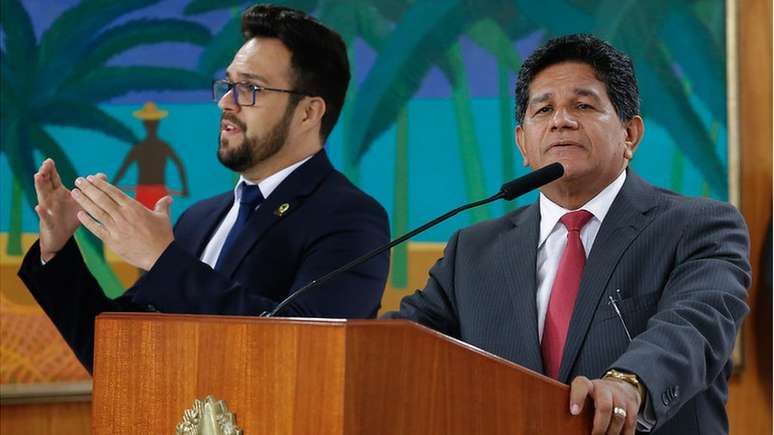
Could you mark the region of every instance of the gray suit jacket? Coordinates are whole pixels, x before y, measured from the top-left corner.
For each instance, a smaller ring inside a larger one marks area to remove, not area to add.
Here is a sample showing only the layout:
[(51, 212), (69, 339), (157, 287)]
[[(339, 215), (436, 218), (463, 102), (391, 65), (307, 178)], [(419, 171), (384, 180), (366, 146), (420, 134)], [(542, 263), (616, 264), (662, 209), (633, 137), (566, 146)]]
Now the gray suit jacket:
[[(748, 311), (745, 299), (750, 280), (747, 227), (737, 210), (729, 204), (700, 198), (687, 198), (649, 185), (630, 170), (600, 229), (586, 263), (560, 369), (560, 381), (567, 383), (580, 374), (596, 379), (611, 367), (635, 373), (645, 383), (657, 422), (655, 434), (715, 434), (728, 432), (726, 410), (727, 380), (731, 372), (730, 356), (741, 321)], [(543, 369), (537, 326), (536, 289), (536, 260), (539, 231), (539, 207), (537, 203), (516, 210), (499, 219), (483, 222), (457, 232), (448, 243), (443, 256), (432, 269), (425, 289), (403, 299), (399, 312), (389, 313), (385, 317), (410, 319), (541, 373)], [(618, 306), (633, 338), (630, 344), (608, 298), (620, 290)]]

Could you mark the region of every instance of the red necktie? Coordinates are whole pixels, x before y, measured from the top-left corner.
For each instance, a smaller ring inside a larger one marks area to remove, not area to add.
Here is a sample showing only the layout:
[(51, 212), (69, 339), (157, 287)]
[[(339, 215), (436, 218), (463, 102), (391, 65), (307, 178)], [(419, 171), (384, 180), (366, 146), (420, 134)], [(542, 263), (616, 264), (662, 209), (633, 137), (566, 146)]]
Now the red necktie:
[(589, 211), (579, 210), (564, 215), (559, 221), (567, 228), (567, 244), (561, 257), (555, 280), (552, 287), (547, 313), (545, 319), (541, 347), (545, 372), (549, 376), (557, 380), (558, 376), (569, 325), (572, 315), (586, 258), (584, 249), (580, 236), (580, 231), (593, 215)]

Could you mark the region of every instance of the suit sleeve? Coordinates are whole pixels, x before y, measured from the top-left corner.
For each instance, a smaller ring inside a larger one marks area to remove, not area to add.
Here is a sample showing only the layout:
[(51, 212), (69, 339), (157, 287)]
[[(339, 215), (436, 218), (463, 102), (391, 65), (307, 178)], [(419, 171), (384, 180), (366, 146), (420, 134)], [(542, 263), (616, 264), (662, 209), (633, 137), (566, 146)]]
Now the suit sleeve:
[(649, 400), (655, 412), (656, 430), (679, 410), (681, 406), (697, 394), (711, 387), (717, 376), (728, 376), (722, 369), (730, 367), (728, 363), (741, 322), (748, 311), (746, 290), (750, 284), (749, 243), (746, 226), (738, 211), (730, 205), (713, 202), (696, 208), (689, 220), (678, 243), (674, 267), (663, 290), (655, 315), (650, 318), (644, 331), (634, 338), (627, 350), (610, 367), (637, 374), (647, 387)]
[(429, 272), (429, 278), (423, 290), (417, 290), (413, 295), (402, 298), (399, 311), (386, 313), (382, 318), (391, 319), (402, 319), (411, 320), (452, 337), (460, 338), (460, 331), (454, 293), (455, 260), (457, 256), (457, 249), (460, 232), (458, 231), (449, 240), (444, 250), (444, 256), (436, 262)]
[(89, 271), (74, 239), (71, 238), (60, 252), (45, 265), (41, 264), (39, 242), (35, 243), (25, 256), (18, 274), (40, 306), (52, 321), (62, 336), (87, 370), (92, 372), (94, 325), (94, 319), (100, 313), (108, 311), (142, 311), (142, 309), (133, 305), (128, 298), (122, 296), (113, 301), (107, 297), (94, 277)]
[[(214, 270), (173, 241), (136, 287), (133, 300), (141, 305), (150, 305), (162, 312), (175, 312), (184, 306), (186, 313), (240, 315), (257, 315), (273, 309), (280, 301), (264, 297), (258, 282), (237, 282)], [(333, 205), (326, 219), (326, 229), (315, 237), (305, 248), (292, 285), (287, 294), (363, 254), (389, 241), (389, 228), (386, 213), (375, 201)], [(378, 309), (388, 270), (389, 256), (386, 252), (351, 270), (301, 296), (280, 314), (284, 316), (362, 318), (374, 316)]]

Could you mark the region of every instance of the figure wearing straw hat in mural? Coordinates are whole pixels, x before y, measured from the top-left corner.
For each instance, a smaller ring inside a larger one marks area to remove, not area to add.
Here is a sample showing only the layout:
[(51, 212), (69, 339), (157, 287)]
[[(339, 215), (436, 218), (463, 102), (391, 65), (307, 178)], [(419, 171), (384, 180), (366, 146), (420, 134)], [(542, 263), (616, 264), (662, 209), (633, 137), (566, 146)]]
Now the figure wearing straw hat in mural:
[[(170, 145), (159, 138), (157, 134), (159, 122), (168, 115), (167, 111), (160, 110), (154, 102), (147, 102), (141, 109), (133, 112), (133, 116), (143, 121), (147, 134), (146, 138), (134, 146), (122, 163), (112, 182), (116, 184), (120, 181), (131, 164), (136, 162), (138, 167), (138, 185), (134, 187), (136, 199), (148, 208), (152, 210), (158, 200), (169, 194), (188, 196), (188, 189), (184, 166), (181, 160)], [(168, 191), (165, 180), (165, 168), (168, 157), (176, 165), (182, 185), (182, 191)]]

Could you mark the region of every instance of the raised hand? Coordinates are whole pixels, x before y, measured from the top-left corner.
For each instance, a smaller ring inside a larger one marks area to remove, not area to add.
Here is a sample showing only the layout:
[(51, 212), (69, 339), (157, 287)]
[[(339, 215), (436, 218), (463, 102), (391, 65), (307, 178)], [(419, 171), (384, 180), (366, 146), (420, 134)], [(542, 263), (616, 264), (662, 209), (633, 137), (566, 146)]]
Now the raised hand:
[(34, 175), (34, 182), (38, 203), (35, 210), (40, 220), (39, 227), (39, 233), (41, 257), (45, 262), (50, 261), (73, 235), (80, 224), (77, 214), (80, 209), (77, 203), (71, 197), (70, 191), (64, 186), (56, 169), (55, 162), (51, 159), (46, 159)]
[(77, 213), (77, 219), (125, 261), (144, 270), (149, 270), (167, 247), (174, 240), (169, 210), (172, 200), (170, 196), (165, 196), (158, 201), (152, 211), (148, 209), (113, 185), (107, 182), (103, 174), (75, 179), (76, 188), (72, 191), (71, 196), (83, 210)]

